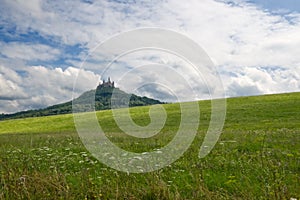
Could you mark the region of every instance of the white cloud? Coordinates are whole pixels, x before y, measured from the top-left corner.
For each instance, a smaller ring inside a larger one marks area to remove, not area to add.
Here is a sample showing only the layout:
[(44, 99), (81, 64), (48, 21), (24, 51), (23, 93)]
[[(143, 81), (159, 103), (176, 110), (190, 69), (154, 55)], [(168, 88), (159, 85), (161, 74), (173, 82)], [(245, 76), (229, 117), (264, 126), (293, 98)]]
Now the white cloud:
[[(49, 69), (42, 66), (33, 66), (26, 69), (26, 73), (23, 77), (12, 70), (4, 67), (0, 67), (0, 100), (5, 100), (8, 102), (0, 105), (0, 112), (13, 112), (30, 109), (40, 108), (59, 103), (71, 100), (74, 93), (75, 98), (85, 91), (93, 89), (97, 86), (99, 80), (99, 76), (89, 71), (81, 71), (78, 80), (79, 84), (77, 86), (75, 91), (73, 92), (73, 85), (78, 73), (80, 70), (73, 67), (69, 67), (63, 71), (61, 68)], [(10, 75), (6, 75), (8, 71)]]
[(22, 81), (21, 77), (14, 71), (8, 68), (6, 68), (0, 65), (0, 100), (8, 100), (10, 101), (16, 99), (22, 99), (27, 97), (27, 96), (19, 85)]
[[(118, 32), (144, 26), (154, 26), (172, 29), (183, 32), (199, 43), (218, 64), (223, 65), (244, 66), (267, 65), (274, 65), (295, 66), (299, 61), (296, 55), (299, 55), (299, 48), (297, 48), (300, 42), (300, 27), (299, 23), (292, 24), (283, 17), (272, 15), (255, 7), (251, 4), (238, 1), (239, 6), (232, 6), (224, 3), (211, 0), (201, 0), (203, 1), (192, 0), (187, 3), (182, 1), (174, 0), (167, 1), (139, 2), (135, 3), (119, 3), (112, 1), (98, 1), (91, 5), (80, 1), (48, 2), (43, 1), (37, 4), (29, 3), (24, 4), (20, 3), (5, 3), (11, 12), (18, 11), (11, 20), (18, 25), (20, 30), (24, 30), (31, 29), (36, 30), (43, 35), (48, 35), (60, 38), (61, 41), (66, 44), (84, 44), (89, 48), (95, 47), (98, 42), (107, 38)], [(294, 13), (294, 19), (300, 19)]]
[[(233, 96), (296, 91), (300, 91), (300, 72), (300, 14), (274, 15), (242, 0), (237, 0), (232, 4), (210, 0), (191, 0), (187, 2), (178, 0), (154, 1), (138, 1), (134, 3), (111, 1), (97, 1), (91, 4), (80, 1), (45, 1), (33, 0), (24, 2), (7, 0), (2, 2), (0, 10), (2, 22), (4, 29), (15, 26), (15, 34), (27, 33), (31, 31), (36, 32), (41, 36), (55, 41), (64, 45), (74, 45), (79, 44), (91, 51), (98, 43), (117, 33), (139, 27), (152, 26), (171, 29), (187, 35), (205, 49), (219, 69), (228, 95)], [(8, 57), (3, 64), (8, 67), (4, 70), (2, 67), (1, 86), (1, 94), (13, 97), (12, 92), (18, 94), (24, 93), (35, 97), (27, 100), (10, 101), (10, 108), (15, 108), (19, 105), (19, 109), (56, 103), (66, 100), (78, 69), (74, 68), (61, 69), (54, 65), (52, 70), (42, 66), (23, 66), (26, 64), (14, 64), (12, 72), (3, 72), (12, 66), (8, 59), (28, 61), (35, 60), (47, 61), (54, 60), (63, 52), (61, 49), (42, 44), (18, 41), (0, 44), (2, 55)], [(84, 71), (81, 75), (79, 90), (83, 91), (87, 88), (94, 87), (99, 77), (98, 68), (98, 63), (85, 63), (91, 66), (90, 72)], [(146, 61), (150, 57), (136, 58), (126, 63), (136, 66)], [(124, 73), (124, 69), (116, 68), (115, 72), (109, 75), (116, 79)], [(69, 60), (75, 66), (80, 66), (81, 60)], [(19, 70), (26, 71), (27, 75), (23, 77), (14, 71)], [(177, 92), (182, 89), (174, 83), (174, 88)], [(87, 52), (82, 52), (78, 59), (82, 59)], [(170, 65), (178, 62), (171, 59)], [(189, 78), (192, 72), (185, 72)], [(131, 79), (129, 85), (138, 79)], [(139, 78), (147, 79), (146, 75)], [(162, 72), (162, 76), (168, 76)]]
[(275, 67), (276, 68), (260, 68), (246, 67), (233, 72), (232, 70), (231, 75), (227, 74), (226, 76), (224, 73), (222, 78), (227, 81), (224, 82), (227, 89), (227, 96), (241, 96), (265, 94), (279, 93), (300, 91), (300, 74), (294, 72), (293, 70)]
[(26, 95), (22, 90), (17, 84), (10, 80), (5, 79), (0, 73), (0, 100), (10, 100), (26, 98)]
[[(29, 93), (43, 96), (48, 95), (54, 97), (61, 102), (63, 100), (69, 100), (72, 98), (73, 86), (75, 80), (79, 72), (79, 69), (73, 67), (69, 67), (63, 71), (61, 68), (49, 69), (45, 67), (41, 66), (34, 66), (27, 69), (28, 74), (26, 79), (24, 79), (24, 83)], [(99, 76), (89, 71), (81, 71), (77, 82), (81, 83), (76, 86), (75, 96), (78, 95), (87, 90), (95, 88), (97, 85), (99, 80)]]
[(56, 60), (60, 53), (61, 53), (59, 49), (56, 49), (46, 45), (38, 44), (24, 44), (16, 42), (12, 42), (7, 44), (3, 43), (0, 43), (1, 53), (3, 55), (9, 58), (10, 59), (19, 59), (27, 61), (41, 60), (45, 61), (50, 60)]
[[(294, 67), (299, 61), (296, 55), (300, 52), (297, 46), (300, 42), (299, 33), (300, 35), (300, 24), (292, 25), (282, 17), (272, 15), (247, 4), (239, 6), (230, 6), (226, 4), (206, 0), (201, 3), (192, 1), (187, 9), (179, 13), (185, 20), (186, 33), (198, 42), (219, 65), (244, 66), (267, 66), (282, 65), (286, 67)], [(184, 2), (176, 4), (178, 10)]]
[[(134, 93), (140, 95), (144, 95), (164, 101), (189, 101), (208, 98), (210, 94), (208, 90), (214, 91), (214, 84), (217, 82), (212, 82), (214, 77), (210, 80), (207, 80), (214, 74), (210, 72), (203, 65), (200, 69), (195, 70), (192, 65), (182, 58), (169, 52), (163, 51), (145, 49), (128, 54), (121, 57), (115, 62), (104, 69), (104, 68), (108, 63), (103, 62), (103, 65), (98, 65), (97, 71), (105, 77), (112, 75), (111, 77), (121, 89), (129, 93)], [(87, 63), (89, 70), (91, 66), (90, 63)], [(162, 95), (164, 91), (166, 95)], [(83, 67), (87, 67), (84, 64)]]

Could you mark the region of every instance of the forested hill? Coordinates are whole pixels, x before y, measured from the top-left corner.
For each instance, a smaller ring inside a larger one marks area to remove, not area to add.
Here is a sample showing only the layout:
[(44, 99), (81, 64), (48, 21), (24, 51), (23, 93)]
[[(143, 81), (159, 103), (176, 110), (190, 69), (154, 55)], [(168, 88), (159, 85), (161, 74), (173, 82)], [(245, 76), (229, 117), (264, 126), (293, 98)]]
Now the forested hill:
[[(104, 110), (111, 109), (111, 102), (112, 94), (114, 93), (113, 97), (116, 99), (120, 98), (125, 99), (130, 97), (129, 107), (140, 106), (152, 105), (157, 104), (162, 104), (163, 102), (151, 98), (138, 96), (133, 94), (129, 94), (123, 91), (118, 88), (112, 87), (99, 87), (98, 85), (97, 89), (88, 91), (84, 93), (75, 100), (77, 106), (76, 110), (82, 112), (86, 111), (90, 111), (92, 106), (90, 103), (86, 103), (92, 98), (95, 97), (95, 110)], [(0, 114), (0, 120), (21, 118), (32, 117), (46, 116), (51, 115), (65, 114), (72, 113), (72, 101), (67, 102), (51, 106), (43, 109), (23, 111), (12, 114)], [(128, 102), (125, 101), (121, 102), (118, 99), (118, 107), (127, 107)]]

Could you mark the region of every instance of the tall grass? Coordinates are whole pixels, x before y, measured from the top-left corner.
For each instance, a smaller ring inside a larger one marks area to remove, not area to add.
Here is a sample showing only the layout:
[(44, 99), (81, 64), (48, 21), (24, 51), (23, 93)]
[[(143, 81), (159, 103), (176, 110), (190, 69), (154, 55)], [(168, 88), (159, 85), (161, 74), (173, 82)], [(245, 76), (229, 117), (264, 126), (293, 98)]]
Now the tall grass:
[[(84, 147), (75, 131), (72, 115), (67, 115), (4, 121), (0, 122), (0, 199), (289, 199), (293, 198), (300, 199), (300, 129), (299, 125), (300, 115), (300, 93), (238, 98), (228, 99), (228, 109), (226, 123), (221, 137), (212, 152), (206, 158), (198, 159), (198, 152), (208, 126), (210, 115), (209, 109), (210, 105), (209, 101), (199, 101), (201, 111), (199, 131), (192, 145), (179, 160), (161, 170), (144, 174), (130, 174), (113, 170), (92, 157)], [(97, 113), (100, 123), (104, 128), (109, 138), (116, 144), (125, 149), (136, 152), (140, 152), (162, 147), (172, 139), (172, 133), (177, 130), (180, 113), (177, 104), (165, 105), (168, 113), (168, 120), (162, 132), (153, 138), (142, 140), (127, 136), (118, 129), (112, 117), (111, 111), (102, 111)], [(149, 124), (148, 107), (131, 108), (131, 114), (135, 122), (141, 125)]]

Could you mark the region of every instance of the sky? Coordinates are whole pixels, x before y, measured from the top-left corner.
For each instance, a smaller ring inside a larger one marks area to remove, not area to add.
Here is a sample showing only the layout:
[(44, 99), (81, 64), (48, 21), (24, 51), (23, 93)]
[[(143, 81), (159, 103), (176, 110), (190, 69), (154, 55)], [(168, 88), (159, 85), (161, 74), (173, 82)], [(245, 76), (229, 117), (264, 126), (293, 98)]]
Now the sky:
[[(133, 92), (166, 101), (172, 101), (177, 96), (185, 97), (184, 101), (194, 100), (202, 97), (190, 95), (187, 89), (176, 81), (182, 77), (198, 84), (197, 91), (203, 92), (203, 97), (208, 94), (209, 88), (204, 81), (197, 82), (194, 72), (185, 68), (187, 64), (175, 56), (165, 52), (149, 51), (136, 52), (116, 62), (106, 74), (101, 73), (94, 67), (102, 64), (103, 60), (99, 59), (94, 60), (89, 57), (100, 43), (120, 33), (138, 28), (149, 27), (165, 28), (183, 34), (192, 40), (204, 50), (214, 64), (220, 76), (227, 97), (269, 94), (300, 91), (300, 0), (193, 0), (187, 1), (175, 0), (129, 1), (117, 0), (68, 0), (64, 1), (30, 0), (25, 1), (17, 0), (0, 0), (0, 113), (12, 113), (23, 110), (43, 108), (51, 105), (68, 101), (87, 90), (94, 89), (98, 84), (100, 80), (110, 77), (117, 82), (117, 86), (126, 91)], [(148, 71), (144, 67), (138, 68), (131, 67), (154, 62), (175, 67), (177, 72), (167, 72), (157, 66)], [(154, 79), (170, 80), (171, 85), (153, 84)], [(128, 75), (126, 79), (120, 79), (124, 74)], [(144, 82), (150, 83), (146, 85), (138, 85)], [(76, 88), (73, 87), (76, 80)]]

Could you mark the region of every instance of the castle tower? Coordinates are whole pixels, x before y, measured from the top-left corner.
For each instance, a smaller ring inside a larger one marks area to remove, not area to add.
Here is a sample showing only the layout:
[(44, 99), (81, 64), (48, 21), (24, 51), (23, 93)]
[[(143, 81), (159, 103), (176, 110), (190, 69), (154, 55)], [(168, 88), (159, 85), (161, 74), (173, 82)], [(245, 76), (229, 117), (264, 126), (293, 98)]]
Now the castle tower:
[(108, 77), (108, 81), (106, 82), (104, 78), (101, 84), (100, 82), (98, 86), (99, 88), (106, 87), (110, 87), (114, 88), (115, 86), (114, 81), (112, 82), (110, 78), (111, 77)]

